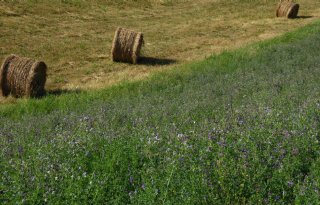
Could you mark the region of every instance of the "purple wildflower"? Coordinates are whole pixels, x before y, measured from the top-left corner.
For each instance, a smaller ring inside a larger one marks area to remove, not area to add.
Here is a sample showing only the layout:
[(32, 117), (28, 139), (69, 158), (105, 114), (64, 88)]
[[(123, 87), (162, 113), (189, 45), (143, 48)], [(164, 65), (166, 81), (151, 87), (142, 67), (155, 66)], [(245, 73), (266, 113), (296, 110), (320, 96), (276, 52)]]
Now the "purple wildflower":
[(129, 181), (132, 185), (134, 181), (134, 178), (131, 176), (130, 175)]
[(294, 182), (292, 181), (288, 181), (287, 185), (290, 187), (293, 187), (294, 186)]

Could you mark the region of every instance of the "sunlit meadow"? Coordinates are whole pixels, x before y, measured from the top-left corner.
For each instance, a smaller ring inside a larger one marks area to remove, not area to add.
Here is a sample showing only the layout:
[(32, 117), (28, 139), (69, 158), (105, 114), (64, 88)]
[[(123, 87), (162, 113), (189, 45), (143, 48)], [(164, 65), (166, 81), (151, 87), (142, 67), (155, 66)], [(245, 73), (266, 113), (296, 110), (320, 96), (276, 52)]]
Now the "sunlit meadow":
[(319, 173), (320, 163), (319, 143), (320, 119), (320, 60), (319, 56), (320, 38), (318, 34), (320, 29), (318, 22), (304, 28), (271, 41), (251, 45), (233, 52), (227, 52), (211, 57), (204, 61), (195, 63), (134, 83), (125, 83), (100, 91), (74, 93), (58, 96), (52, 95), (36, 100), (21, 100), (15, 105), (3, 105), (0, 110), (0, 203), (5, 204), (316, 204), (320, 203), (319, 191), (320, 185)]

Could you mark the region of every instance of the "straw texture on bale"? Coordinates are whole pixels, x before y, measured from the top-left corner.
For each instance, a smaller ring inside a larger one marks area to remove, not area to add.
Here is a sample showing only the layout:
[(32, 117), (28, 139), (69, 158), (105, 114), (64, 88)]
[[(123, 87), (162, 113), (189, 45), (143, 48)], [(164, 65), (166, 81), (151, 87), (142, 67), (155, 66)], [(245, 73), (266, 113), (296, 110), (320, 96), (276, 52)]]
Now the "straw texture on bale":
[(282, 0), (278, 5), (276, 12), (276, 16), (278, 17), (295, 18), (297, 17), (299, 9), (299, 4), (293, 3), (292, 1), (288, 0)]
[(123, 28), (117, 28), (113, 41), (112, 49), (111, 54), (112, 52), (112, 60), (118, 62), (126, 62), (130, 63), (135, 64), (139, 61), (140, 52), (143, 42), (143, 34), (139, 32), (137, 32)]
[(46, 70), (47, 68), (45, 63), (40, 61), (36, 61), (28, 58), (21, 57), (14, 55), (9, 55), (4, 61), (1, 67), (0, 74), (0, 84), (3, 96), (7, 96), (11, 94), (12, 96), (17, 97), (38, 97), (44, 94), (45, 92), (44, 88), (46, 80)]

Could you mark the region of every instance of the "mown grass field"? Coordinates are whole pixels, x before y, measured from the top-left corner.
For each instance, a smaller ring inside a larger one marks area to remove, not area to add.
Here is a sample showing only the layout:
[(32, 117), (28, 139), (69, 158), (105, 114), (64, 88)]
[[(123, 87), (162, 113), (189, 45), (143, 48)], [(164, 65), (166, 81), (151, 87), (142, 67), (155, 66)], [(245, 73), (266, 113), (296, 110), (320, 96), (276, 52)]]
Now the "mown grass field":
[[(89, 1), (79, 0), (1, 0), (0, 5), (0, 61), (12, 53), (45, 61), (48, 66), (48, 79), (46, 87), (49, 92), (56, 93), (60, 90), (89, 90), (106, 87), (122, 81), (132, 81), (142, 79), (152, 73), (173, 68), (177, 65), (184, 64), (194, 60), (201, 60), (215, 53), (219, 53), (227, 49), (234, 49), (250, 43), (274, 37), (307, 24), (319, 18), (320, 4), (319, 0), (299, 0), (301, 7), (299, 14), (300, 18), (289, 21), (283, 18), (275, 18), (275, 10), (278, 0), (235, 0), (231, 1), (219, 0), (125, 0), (93, 0)], [(145, 58), (140, 64), (135, 66), (119, 63), (113, 63), (110, 56), (111, 44), (115, 31), (118, 26), (130, 28), (144, 33), (146, 42), (142, 51)], [(8, 99), (0, 98), (0, 103), (15, 102), (12, 98)]]
[(0, 107), (0, 202), (4, 204), (176, 204), (319, 204), (320, 172), (320, 149), (319, 145), (320, 117), (320, 50), (320, 23), (318, 22), (270, 41), (255, 44), (230, 52), (224, 52), (200, 62), (188, 64), (134, 83), (126, 82), (100, 91), (73, 93), (60, 96), (52, 95), (39, 100), (20, 101), (15, 105), (4, 105)]

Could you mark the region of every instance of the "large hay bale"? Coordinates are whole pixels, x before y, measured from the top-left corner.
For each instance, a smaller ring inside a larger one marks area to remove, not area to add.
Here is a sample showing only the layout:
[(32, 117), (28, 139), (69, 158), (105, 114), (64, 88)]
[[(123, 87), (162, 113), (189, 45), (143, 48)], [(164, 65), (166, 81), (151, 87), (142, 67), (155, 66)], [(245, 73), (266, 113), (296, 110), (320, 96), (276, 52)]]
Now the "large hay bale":
[(276, 12), (276, 16), (279, 17), (296, 18), (298, 14), (299, 8), (299, 4), (294, 3), (290, 0), (281, 0), (279, 4), (278, 5)]
[(36, 61), (28, 58), (21, 57), (14, 55), (9, 55), (4, 61), (1, 67), (0, 74), (0, 84), (3, 96), (7, 96), (11, 94), (15, 97), (24, 97), (22, 96), (31, 97), (38, 97), (44, 94), (45, 92), (44, 88), (46, 80), (46, 70), (47, 68), (45, 63), (40, 61)]
[(140, 55), (140, 51), (143, 43), (143, 34), (139, 32), (137, 32), (123, 28), (117, 28), (113, 41), (112, 50), (112, 57), (113, 61), (122, 62), (126, 62), (136, 64), (138, 60)]

